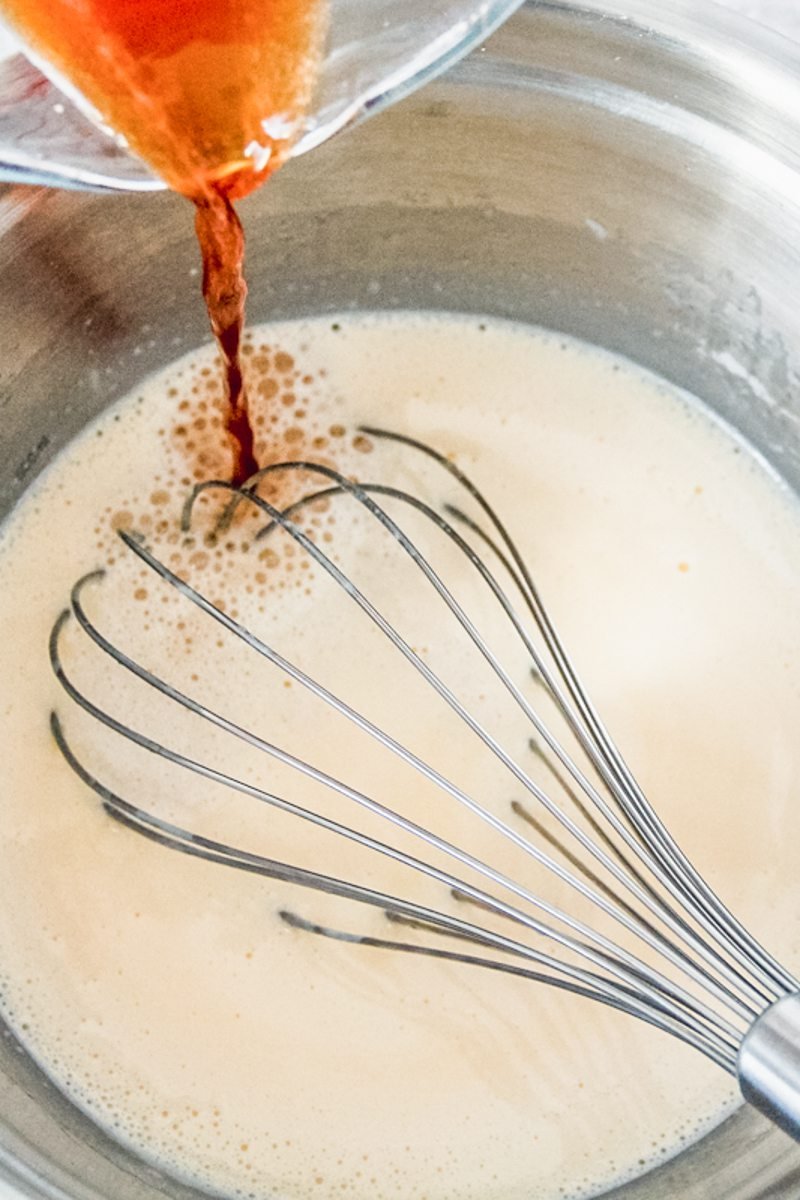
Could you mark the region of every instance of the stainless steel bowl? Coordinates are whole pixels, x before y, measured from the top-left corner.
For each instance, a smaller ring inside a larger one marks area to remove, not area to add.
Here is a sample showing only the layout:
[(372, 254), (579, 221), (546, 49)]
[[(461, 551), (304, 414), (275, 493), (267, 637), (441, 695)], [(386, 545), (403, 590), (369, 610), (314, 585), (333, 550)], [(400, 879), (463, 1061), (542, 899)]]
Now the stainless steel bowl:
[[(697, 17), (692, 0), (619, 0), (585, 2), (528, 4), (484, 49), (434, 85), (374, 121), (305, 157), (242, 207), (250, 236), (250, 316), (255, 321), (342, 309), (419, 307), (478, 311), (540, 323), (620, 351), (702, 397), (751, 441), (793, 488), (800, 488), (800, 50), (727, 15)], [(0, 465), (0, 509), (7, 510), (58, 449), (101, 409), (150, 371), (206, 339), (189, 210), (177, 197), (115, 198), (12, 192), (0, 198), (2, 461)], [(111, 1140), (48, 1083), (10, 1033), (0, 1039), (0, 1173), (13, 1195), (64, 1200), (191, 1200), (198, 1194), (155, 1170)], [(787, 1200), (800, 1194), (800, 1150), (746, 1109), (669, 1163), (613, 1193), (617, 1200)]]

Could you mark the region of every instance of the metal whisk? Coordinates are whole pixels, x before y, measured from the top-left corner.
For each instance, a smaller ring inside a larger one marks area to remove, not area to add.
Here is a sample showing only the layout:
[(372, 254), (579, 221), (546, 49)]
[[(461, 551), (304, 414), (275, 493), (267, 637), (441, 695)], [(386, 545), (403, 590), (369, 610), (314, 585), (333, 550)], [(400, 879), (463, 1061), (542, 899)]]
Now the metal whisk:
[[(241, 505), (263, 516), (256, 541), (280, 532), (357, 607), (472, 736), (505, 768), (527, 798), (504, 819), (222, 608), (176, 573), (134, 533), (119, 531), (126, 549), (210, 620), (399, 759), (546, 870), (603, 914), (603, 926), (625, 931), (619, 936), (604, 933), (384, 802), (234, 721), (168, 682), (105, 636), (88, 613), (84, 595), (98, 584), (103, 571), (79, 579), (51, 634), (52, 668), (68, 696), (95, 721), (164, 761), (275, 808), (422, 874), (471, 906), (467, 917), (272, 858), (193, 832), (117, 794), (80, 759), (56, 712), (51, 716), (52, 732), (67, 762), (116, 820), (164, 846), (212, 862), (378, 908), (390, 918), (397, 936), (375, 937), (322, 926), (284, 909), (281, 917), (296, 928), (374, 948), (427, 956), (520, 976), (585, 996), (631, 1014), (691, 1045), (738, 1079), (745, 1098), (800, 1141), (800, 983), (740, 924), (689, 862), (652, 807), (598, 716), (540, 598), (528, 568), (500, 518), (470, 479), (438, 450), (402, 435), (366, 427), (362, 432), (436, 471), (463, 496), (463, 505), (435, 508), (417, 495), (386, 483), (354, 483), (330, 467), (308, 462), (287, 462), (267, 467), (240, 489), (219, 481), (198, 485), (186, 501), (183, 531), (192, 530), (200, 497), (222, 492), (228, 499), (216, 529), (228, 529)], [(418, 574), (421, 586), (431, 589), (527, 724), (538, 756), (547, 764), (549, 785), (535, 781), (522, 759), (511, 755), (475, 713), (342, 568), (303, 519), (322, 503), (350, 503)], [(64, 665), (63, 630), (73, 618), (98, 649), (181, 711), (289, 768), (384, 823), (385, 839), (198, 761), (130, 726), (80, 690)], [(489, 599), (537, 682), (535, 706), (470, 617), (470, 601), (478, 591)], [(451, 589), (394, 512), (407, 513), (442, 537), (463, 566), (459, 594)], [(261, 494), (272, 476), (308, 485), (288, 507), (278, 508)], [(548, 816), (542, 822), (531, 809), (534, 800)], [(638, 955), (626, 947), (633, 936), (642, 950)]]

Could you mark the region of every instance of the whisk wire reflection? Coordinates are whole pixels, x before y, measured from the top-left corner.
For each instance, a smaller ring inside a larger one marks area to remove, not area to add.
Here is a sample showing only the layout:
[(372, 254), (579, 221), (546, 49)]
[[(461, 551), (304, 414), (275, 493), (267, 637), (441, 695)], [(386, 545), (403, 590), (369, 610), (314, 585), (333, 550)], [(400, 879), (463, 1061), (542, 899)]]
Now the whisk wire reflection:
[[(129, 802), (107, 787), (77, 759), (56, 713), (52, 718), (53, 734), (68, 763), (116, 819), (161, 844), (207, 860), (377, 907), (422, 931), (466, 939), (478, 948), (525, 959), (530, 966), (430, 945), (345, 933), (283, 911), (283, 919), (298, 929), (371, 947), (425, 955), (529, 978), (598, 1000), (638, 1017), (687, 1042), (734, 1075), (741, 1041), (762, 1012), (800, 987), (795, 979), (740, 925), (688, 861), (650, 805), (596, 713), (544, 607), (526, 565), (503, 523), (470, 478), (435, 449), (404, 435), (368, 428), (364, 432), (424, 455), (442, 468), (482, 513), (478, 521), (452, 503), (437, 511), (421, 498), (385, 483), (355, 484), (331, 468), (308, 462), (272, 464), (239, 489), (219, 480), (198, 485), (186, 501), (183, 529), (191, 529), (198, 498), (214, 490), (231, 495), (219, 525), (229, 525), (239, 504), (251, 505), (266, 518), (258, 539), (281, 530), (343, 590), (469, 730), (561, 828), (555, 836), (528, 819), (539, 844), (505, 821), (178, 576), (137, 537), (120, 530), (125, 547), (181, 596), (496, 831), (668, 962), (682, 983), (642, 961), (618, 943), (481, 860), (367, 794), (225, 717), (154, 674), (103, 634), (87, 614), (82, 593), (102, 577), (97, 571), (79, 580), (50, 637), (52, 669), (70, 698), (101, 725), (170, 763), (355, 842), (429, 878), (565, 952), (563, 957), (428, 906), (258, 855), (195, 834)], [(431, 587), (534, 730), (536, 750), (590, 832), (533, 779), (349, 577), (294, 520), (308, 505), (333, 497), (349, 498), (378, 523)], [(117, 719), (73, 684), (60, 655), (60, 640), (70, 615), (101, 652), (182, 709), (301, 773), (479, 876), (480, 887), (402, 849), (184, 755)], [(462, 605), (423, 553), (384, 506), (386, 500), (417, 512), (459, 552), (514, 632), (541, 685), (598, 778), (593, 783), (515, 683)], [(271, 474), (288, 472), (325, 481), (282, 510), (257, 493), (260, 483)], [(543, 653), (487, 561), (493, 558), (515, 590), (544, 643)], [(569, 837), (622, 890), (619, 896), (563, 842)], [(485, 890), (486, 882), (512, 896), (506, 901)], [(563, 856), (566, 867), (541, 846), (542, 842)]]

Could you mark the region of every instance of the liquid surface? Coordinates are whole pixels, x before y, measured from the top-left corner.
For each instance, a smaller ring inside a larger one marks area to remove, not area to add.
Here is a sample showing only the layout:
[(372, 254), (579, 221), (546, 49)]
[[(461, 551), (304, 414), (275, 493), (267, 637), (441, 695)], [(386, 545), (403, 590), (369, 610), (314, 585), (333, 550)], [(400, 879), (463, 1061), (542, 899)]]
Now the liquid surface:
[[(209, 496), (188, 543), (177, 522), (190, 483), (225, 474), (224, 403), (213, 354), (204, 350), (147, 383), (62, 454), (4, 528), (0, 548), (0, 623), (11, 630), (0, 689), (0, 747), (6, 775), (0, 836), (0, 995), (4, 1014), (55, 1081), (102, 1124), (145, 1156), (224, 1195), (299, 1200), (315, 1197), (541, 1200), (590, 1195), (678, 1150), (733, 1102), (732, 1082), (695, 1053), (627, 1017), (525, 981), (322, 939), (283, 923), (282, 909), (319, 923), (386, 937), (383, 914), (171, 853), (116, 825), (66, 766), (50, 736), (47, 714), (55, 705), (74, 750), (108, 786), (164, 817), (211, 837), (460, 912), (445, 889), (230, 791), (165, 767), (78, 716), (50, 675), (46, 639), (76, 577), (100, 565), (108, 575), (85, 591), (86, 607), (106, 632), (175, 683), (265, 737), (403, 810), (543, 891), (548, 882), (456, 807), (351, 728), (326, 717), (302, 690), (177, 597), (121, 547), (115, 530), (136, 529), (223, 611), (251, 626), (501, 814), (519, 793), (400, 663), (387, 674), (384, 642), (286, 540), (254, 541), (259, 522), (241, 513), (222, 543), (203, 537), (216, 502)], [(468, 470), (505, 516), (598, 705), (654, 802), (691, 856), (740, 916), (790, 965), (800, 958), (794, 863), (800, 820), (794, 796), (800, 699), (795, 600), (800, 590), (800, 521), (795, 503), (746, 449), (689, 402), (624, 363), (523, 327), (425, 315), (271, 326), (248, 334), (244, 355), (260, 461), (308, 457), (409, 487), (436, 503), (453, 498), (433, 468), (358, 431), (360, 422), (392, 426), (434, 443)], [(388, 572), (388, 548), (351, 508), (323, 503), (303, 518), (311, 536), (354, 569), (431, 664), (445, 661), (451, 683), (526, 763), (527, 727), (496, 698), (452, 639), (451, 625), (412, 574)], [(64, 662), (84, 691), (153, 737), (254, 784), (355, 823), (352, 809), (286, 768), (172, 713), (86, 648), (72, 625), (64, 633)], [(292, 498), (286, 482), (272, 484), (273, 500)], [(524, 661), (513, 663), (521, 687), (531, 685)]]

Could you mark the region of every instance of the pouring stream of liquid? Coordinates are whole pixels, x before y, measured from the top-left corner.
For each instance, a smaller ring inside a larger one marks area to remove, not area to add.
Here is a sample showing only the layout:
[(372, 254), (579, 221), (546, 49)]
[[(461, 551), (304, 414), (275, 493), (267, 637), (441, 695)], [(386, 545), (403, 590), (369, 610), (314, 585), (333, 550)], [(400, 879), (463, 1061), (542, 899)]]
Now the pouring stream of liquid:
[(249, 413), (240, 354), (247, 290), (243, 269), (244, 255), (244, 236), (241, 223), (231, 201), (222, 193), (217, 192), (197, 201), (195, 226), (203, 258), (203, 292), (212, 328), (223, 359), (227, 400), (226, 429), (230, 440), (233, 459), (231, 477), (234, 482), (242, 483), (258, 470), (259, 464), (255, 456), (254, 433)]
[(233, 453), (232, 478), (240, 483), (258, 467), (239, 357), (246, 291), (243, 270), (244, 237), (232, 202), (253, 190), (284, 162), (308, 109), (320, 57), (326, 0), (121, 0), (0, 0), (0, 8), (51, 74), (73, 91), (171, 186), (196, 204), (196, 227), (203, 258), (203, 292), (224, 363), (228, 406), (226, 425)]

